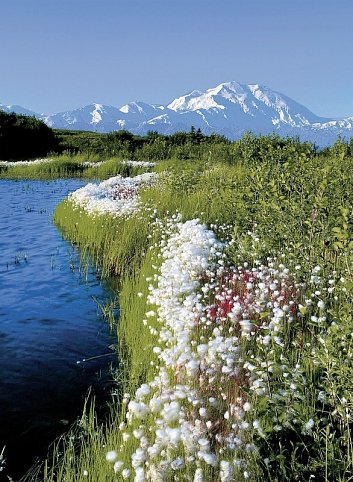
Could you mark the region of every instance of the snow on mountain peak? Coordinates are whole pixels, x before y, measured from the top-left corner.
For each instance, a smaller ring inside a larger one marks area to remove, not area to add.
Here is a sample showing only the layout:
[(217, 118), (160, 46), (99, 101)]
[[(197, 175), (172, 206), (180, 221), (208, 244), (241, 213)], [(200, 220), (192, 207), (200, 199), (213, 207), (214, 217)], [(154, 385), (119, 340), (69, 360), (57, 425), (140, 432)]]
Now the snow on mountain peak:
[(229, 82), (218, 85), (214, 88), (209, 89), (204, 92), (202, 92), (195, 90), (188, 94), (180, 97), (176, 99), (166, 107), (177, 112), (178, 111), (193, 111), (215, 109), (224, 110), (225, 106), (221, 103), (217, 102), (216, 96), (220, 96), (232, 100), (233, 96), (232, 92), (243, 92), (242, 86), (241, 86), (235, 82)]
[(334, 142), (338, 135), (348, 138), (353, 136), (353, 117), (340, 119), (322, 118), (315, 115), (305, 107), (287, 96), (260, 84), (240, 84), (235, 81), (221, 83), (204, 91), (194, 90), (175, 99), (167, 105), (158, 105), (141, 102), (131, 102), (119, 108), (95, 103), (73, 110), (50, 115), (36, 114), (19, 106), (0, 104), (0, 109), (35, 116), (47, 123), (50, 127), (79, 130), (94, 130), (100, 132), (108, 132), (121, 129), (126, 129), (137, 134), (145, 134), (152, 128), (160, 133), (169, 134), (179, 131), (188, 131), (193, 126), (201, 129), (206, 135), (215, 132), (233, 139), (240, 138), (247, 130), (257, 134), (267, 134), (275, 132), (284, 136), (298, 136), (303, 140), (309, 140), (322, 146)]
[(268, 106), (274, 106), (280, 109), (284, 109), (288, 110), (288, 106), (281, 95), (278, 93), (273, 91), (266, 86), (262, 86), (258, 84), (250, 84), (248, 87), (251, 92), (255, 98), (259, 100)]
[(22, 107), (18, 105), (7, 105), (0, 103), (0, 110), (10, 113), (11, 112), (13, 112), (17, 114), (31, 116), (35, 116), (39, 118), (41, 117), (40, 115), (32, 111)]
[(263, 85), (257, 84), (240, 84), (234, 80), (220, 84), (203, 92), (195, 91), (174, 100), (166, 107), (175, 113), (195, 115), (192, 125), (203, 125), (206, 130), (228, 129), (241, 131), (250, 130), (254, 132), (270, 132), (274, 130), (287, 129), (287, 135), (290, 130), (307, 127), (315, 123), (330, 120), (328, 119), (321, 119), (304, 107), (288, 97)]
[(205, 91), (213, 95), (222, 95), (232, 93), (237, 93), (241, 94), (244, 93), (244, 86), (240, 84), (235, 81), (228, 81), (230, 82), (225, 82), (220, 84), (213, 88), (207, 89), (209, 90)]
[(102, 104), (95, 103), (94, 105), (94, 109), (91, 113), (92, 117), (91, 124), (97, 124), (102, 121), (102, 112), (104, 112), (104, 109)]
[(142, 117), (147, 117), (150, 115), (154, 115), (155, 111), (162, 110), (164, 110), (165, 106), (161, 105), (148, 104), (143, 102), (138, 101), (140, 102), (131, 102), (123, 106), (119, 109), (120, 112), (126, 115), (138, 115)]
[(143, 109), (139, 103), (135, 102), (131, 102), (123, 106), (119, 109), (122, 113), (126, 114), (131, 113), (135, 113), (137, 112), (142, 113), (143, 111)]
[(198, 90), (193, 90), (193, 91), (172, 101), (167, 107), (172, 110), (175, 111), (196, 110), (189, 107), (194, 104), (192, 104), (193, 99), (198, 99), (202, 94), (202, 92)]
[(226, 109), (227, 102), (239, 105), (244, 112), (250, 115), (254, 115), (253, 108), (258, 109), (258, 104), (253, 100), (258, 100), (264, 103), (268, 106), (272, 106), (274, 100), (278, 107), (285, 108), (285, 103), (275, 93), (269, 94), (273, 92), (257, 84), (249, 85), (242, 85), (235, 81), (228, 81), (220, 84), (203, 92), (195, 90), (188, 94), (180, 97), (176, 99), (168, 105), (168, 108), (176, 112), (194, 111), (214, 109), (221, 110)]
[(244, 112), (249, 112), (250, 110), (246, 103), (248, 92), (247, 86), (244, 86), (234, 81), (222, 83), (203, 92), (198, 91), (194, 91), (184, 96), (178, 98), (168, 105), (168, 108), (176, 111), (194, 111), (214, 109), (219, 110), (226, 110), (223, 99), (234, 104), (239, 104)]
[(130, 108), (128, 104), (127, 104), (123, 106), (119, 109), (120, 111), (121, 112), (126, 114), (128, 113)]

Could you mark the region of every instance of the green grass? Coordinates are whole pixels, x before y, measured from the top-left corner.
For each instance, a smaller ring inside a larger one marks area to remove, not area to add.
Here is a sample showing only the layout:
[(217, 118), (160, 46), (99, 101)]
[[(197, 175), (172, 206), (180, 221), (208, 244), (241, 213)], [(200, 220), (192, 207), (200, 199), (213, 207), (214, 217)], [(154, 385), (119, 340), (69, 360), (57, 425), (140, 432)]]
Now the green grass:
[(81, 418), (68, 434), (61, 437), (51, 448), (51, 457), (43, 464), (38, 464), (31, 469), (21, 481), (26, 482), (44, 480), (53, 481), (65, 480), (66, 482), (83, 481), (92, 481), (111, 482), (111, 475), (105, 457), (107, 451), (110, 447), (114, 448), (118, 442), (117, 433), (115, 429), (117, 422), (117, 406), (112, 407), (110, 418), (104, 423), (98, 422), (96, 414), (94, 401), (87, 401)]
[[(106, 158), (96, 155), (77, 154), (73, 155), (61, 154), (63, 155), (53, 155), (48, 157), (48, 162), (34, 165), (0, 166), (0, 179), (45, 179), (72, 178), (76, 177), (88, 179), (99, 179), (103, 180), (117, 175), (128, 176), (137, 175), (145, 171), (140, 168), (124, 164), (120, 158)], [(84, 162), (96, 163), (98, 166), (85, 166)]]
[[(310, 312), (304, 314), (302, 326), (290, 333), (288, 356), (293, 364), (299, 360), (305, 372), (304, 400), (296, 408), (299, 417), (306, 419), (314, 413), (316, 425), (312, 435), (303, 438), (292, 425), (280, 434), (271, 430), (271, 424), (266, 425), (268, 407), (261, 415), (263, 425), (269, 427), (265, 438), (256, 440), (260, 452), (253, 459), (252, 481), (353, 481), (353, 462), (352, 427), (353, 393), (350, 386), (353, 375), (353, 276), (353, 219), (352, 215), (353, 183), (353, 158), (348, 155), (316, 155), (294, 152), (285, 159), (270, 150), (268, 156), (245, 164), (243, 157), (231, 162), (169, 161), (159, 163), (160, 183), (140, 194), (145, 206), (151, 209), (127, 220), (105, 216), (90, 217), (85, 212), (75, 209), (69, 201), (64, 201), (56, 210), (54, 219), (67, 238), (80, 245), (83, 255), (89, 254), (107, 275), (115, 274), (121, 278), (119, 300), (121, 315), (118, 327), (119, 352), (125, 368), (119, 375), (119, 390), (132, 393), (139, 384), (153, 377), (155, 356), (151, 350), (157, 340), (143, 324), (149, 281), (155, 270), (150, 247), (160, 240), (160, 233), (152, 223), (151, 212), (155, 209), (161, 220), (181, 211), (184, 220), (197, 217), (215, 230), (220, 238), (231, 237), (234, 242), (227, 252), (230, 262), (265, 260), (269, 256), (284, 256), (283, 262), (294, 270), (297, 265), (297, 276), (308, 284), (311, 269), (319, 264), (324, 279), (334, 277), (337, 281), (336, 295), (324, 294), (328, 318), (323, 341), (310, 321)], [(113, 481), (112, 467), (105, 460), (105, 452), (118, 448), (121, 442), (118, 426), (124, 416), (124, 408), (117, 404), (108, 423), (100, 424), (92, 411), (88, 417), (89, 425), (78, 446), (68, 439), (60, 450), (63, 455), (48, 462), (43, 480), (47, 482), (62, 481)], [(107, 176), (115, 174), (113, 161), (109, 161), (100, 174)], [(135, 444), (130, 442), (124, 455), (127, 460)], [(325, 403), (317, 401), (317, 395), (322, 390), (325, 394)], [(260, 241), (254, 244), (248, 230), (256, 234)], [(186, 470), (179, 480), (190, 480), (191, 475)], [(272, 461), (269, 469), (261, 461), (266, 457)], [(218, 480), (209, 472), (208, 481)]]

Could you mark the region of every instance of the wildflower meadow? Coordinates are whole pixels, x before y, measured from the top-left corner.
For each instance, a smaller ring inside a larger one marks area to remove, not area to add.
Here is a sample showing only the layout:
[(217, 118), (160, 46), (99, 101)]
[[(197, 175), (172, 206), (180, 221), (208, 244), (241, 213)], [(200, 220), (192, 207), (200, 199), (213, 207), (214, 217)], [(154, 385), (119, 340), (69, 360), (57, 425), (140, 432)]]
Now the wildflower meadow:
[(323, 153), (298, 141), (244, 137), (229, 155), (216, 161), (194, 158), (168, 160), (145, 166), (155, 172), (131, 177), (116, 176), (99, 184), (90, 184), (75, 192), (56, 208), (54, 220), (68, 239), (80, 245), (82, 254), (92, 257), (105, 276), (119, 276), (120, 317), (115, 324), (120, 362), (108, 420), (99, 420), (89, 402), (78, 426), (59, 442), (41, 470), (43, 481), (58, 481), (222, 481), (347, 481), (353, 478), (352, 416), (353, 342), (352, 300), (353, 282), (352, 178), (353, 158), (347, 145), (341, 141)]

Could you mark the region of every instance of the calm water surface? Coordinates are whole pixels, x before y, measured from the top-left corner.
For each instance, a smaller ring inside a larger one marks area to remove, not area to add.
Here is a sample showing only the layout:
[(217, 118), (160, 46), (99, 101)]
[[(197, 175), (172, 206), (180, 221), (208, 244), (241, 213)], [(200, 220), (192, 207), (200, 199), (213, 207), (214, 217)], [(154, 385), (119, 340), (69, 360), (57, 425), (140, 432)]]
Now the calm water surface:
[(6, 469), (0, 475), (6, 481), (8, 475), (17, 480), (37, 458), (45, 456), (47, 447), (57, 435), (65, 431), (67, 424), (73, 422), (82, 412), (83, 402), (90, 386), (100, 401), (108, 398), (112, 383), (108, 365), (115, 362), (115, 355), (80, 364), (76, 362), (85, 358), (110, 352), (109, 346), (114, 340), (106, 323), (99, 317), (96, 299), (103, 303), (114, 296), (108, 285), (104, 287), (93, 269), (89, 267), (87, 275), (80, 275), (78, 253), (64, 240), (52, 222), (53, 209), (68, 193), (83, 185), (85, 181), (71, 180), (43, 181), (0, 181), (0, 427), (0, 452), (6, 444), (5, 454), (7, 459)]

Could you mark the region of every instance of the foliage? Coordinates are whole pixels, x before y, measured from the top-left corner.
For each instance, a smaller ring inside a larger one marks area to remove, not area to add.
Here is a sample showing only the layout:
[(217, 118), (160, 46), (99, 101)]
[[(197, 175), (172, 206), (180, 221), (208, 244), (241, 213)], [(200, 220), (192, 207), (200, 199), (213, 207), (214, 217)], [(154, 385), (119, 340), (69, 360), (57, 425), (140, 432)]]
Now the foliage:
[(96, 159), (100, 156), (104, 154), (104, 147), (102, 144), (102, 135), (96, 132), (84, 131), (77, 131), (61, 129), (53, 129), (58, 145), (57, 151), (61, 153), (71, 154), (84, 153), (86, 160), (90, 160), (92, 156)]
[(0, 160), (31, 158), (37, 156), (44, 156), (49, 152), (57, 149), (57, 143), (53, 131), (42, 121), (35, 118), (22, 115), (18, 115), (13, 113), (6, 113), (0, 110)]
[[(176, 136), (176, 144), (172, 145), (169, 139), (150, 132), (150, 149), (158, 140), (161, 152), (170, 154), (156, 168), (160, 178), (159, 184), (140, 193), (145, 209), (127, 220), (105, 216), (90, 217), (83, 211), (74, 210), (69, 201), (65, 201), (56, 209), (55, 220), (69, 239), (80, 244), (83, 255), (89, 252), (106, 274), (115, 273), (121, 277), (120, 303), (121, 315), (118, 328), (120, 355), (127, 366), (118, 383), (119, 392), (133, 394), (138, 386), (155, 376), (157, 357), (153, 350), (157, 342), (155, 331), (157, 323), (152, 316), (149, 325), (141, 323), (148, 308), (146, 301), (153, 275), (157, 272), (162, 261), (159, 249), (167, 239), (157, 226), (179, 212), (185, 220), (197, 218), (215, 232), (221, 241), (227, 242), (226, 259), (230, 267), (246, 266), (250, 270), (256, 270), (259, 263), (268, 264), (274, 260), (293, 274), (299, 294), (296, 299), (298, 315), (292, 325), (285, 325), (281, 334), (284, 347), (275, 344), (270, 355), (260, 346), (251, 347), (247, 353), (254, 356), (253, 363), (266, 353), (278, 369), (272, 376), (271, 388), (276, 397), (267, 400), (249, 393), (251, 404), (255, 407), (259, 425), (263, 430), (252, 435), (257, 448), (250, 458), (249, 481), (350, 481), (353, 476), (353, 451), (352, 447), (353, 397), (351, 386), (353, 375), (352, 327), (353, 265), (352, 177), (353, 161), (350, 145), (340, 142), (320, 154), (311, 144), (302, 144), (296, 139), (281, 139), (275, 136), (257, 137), (250, 135), (231, 143), (219, 139), (213, 144), (202, 139), (194, 143), (182, 136)], [(113, 469), (105, 460), (101, 445), (88, 437), (78, 449), (66, 446), (61, 463), (54, 465), (43, 479), (48, 482), (68, 480), (81, 481), (113, 480)], [(94, 429), (103, 442), (106, 452), (120, 447), (122, 434), (118, 427), (126, 414), (123, 404), (107, 426)], [(298, 398), (289, 397), (283, 366), (290, 367), (289, 378)], [(123, 460), (128, 461), (134, 449), (133, 442), (128, 442)], [(192, 480), (189, 473), (180, 471), (177, 480)], [(210, 472), (206, 480), (217, 480)], [(297, 364), (300, 369), (293, 381)]]

